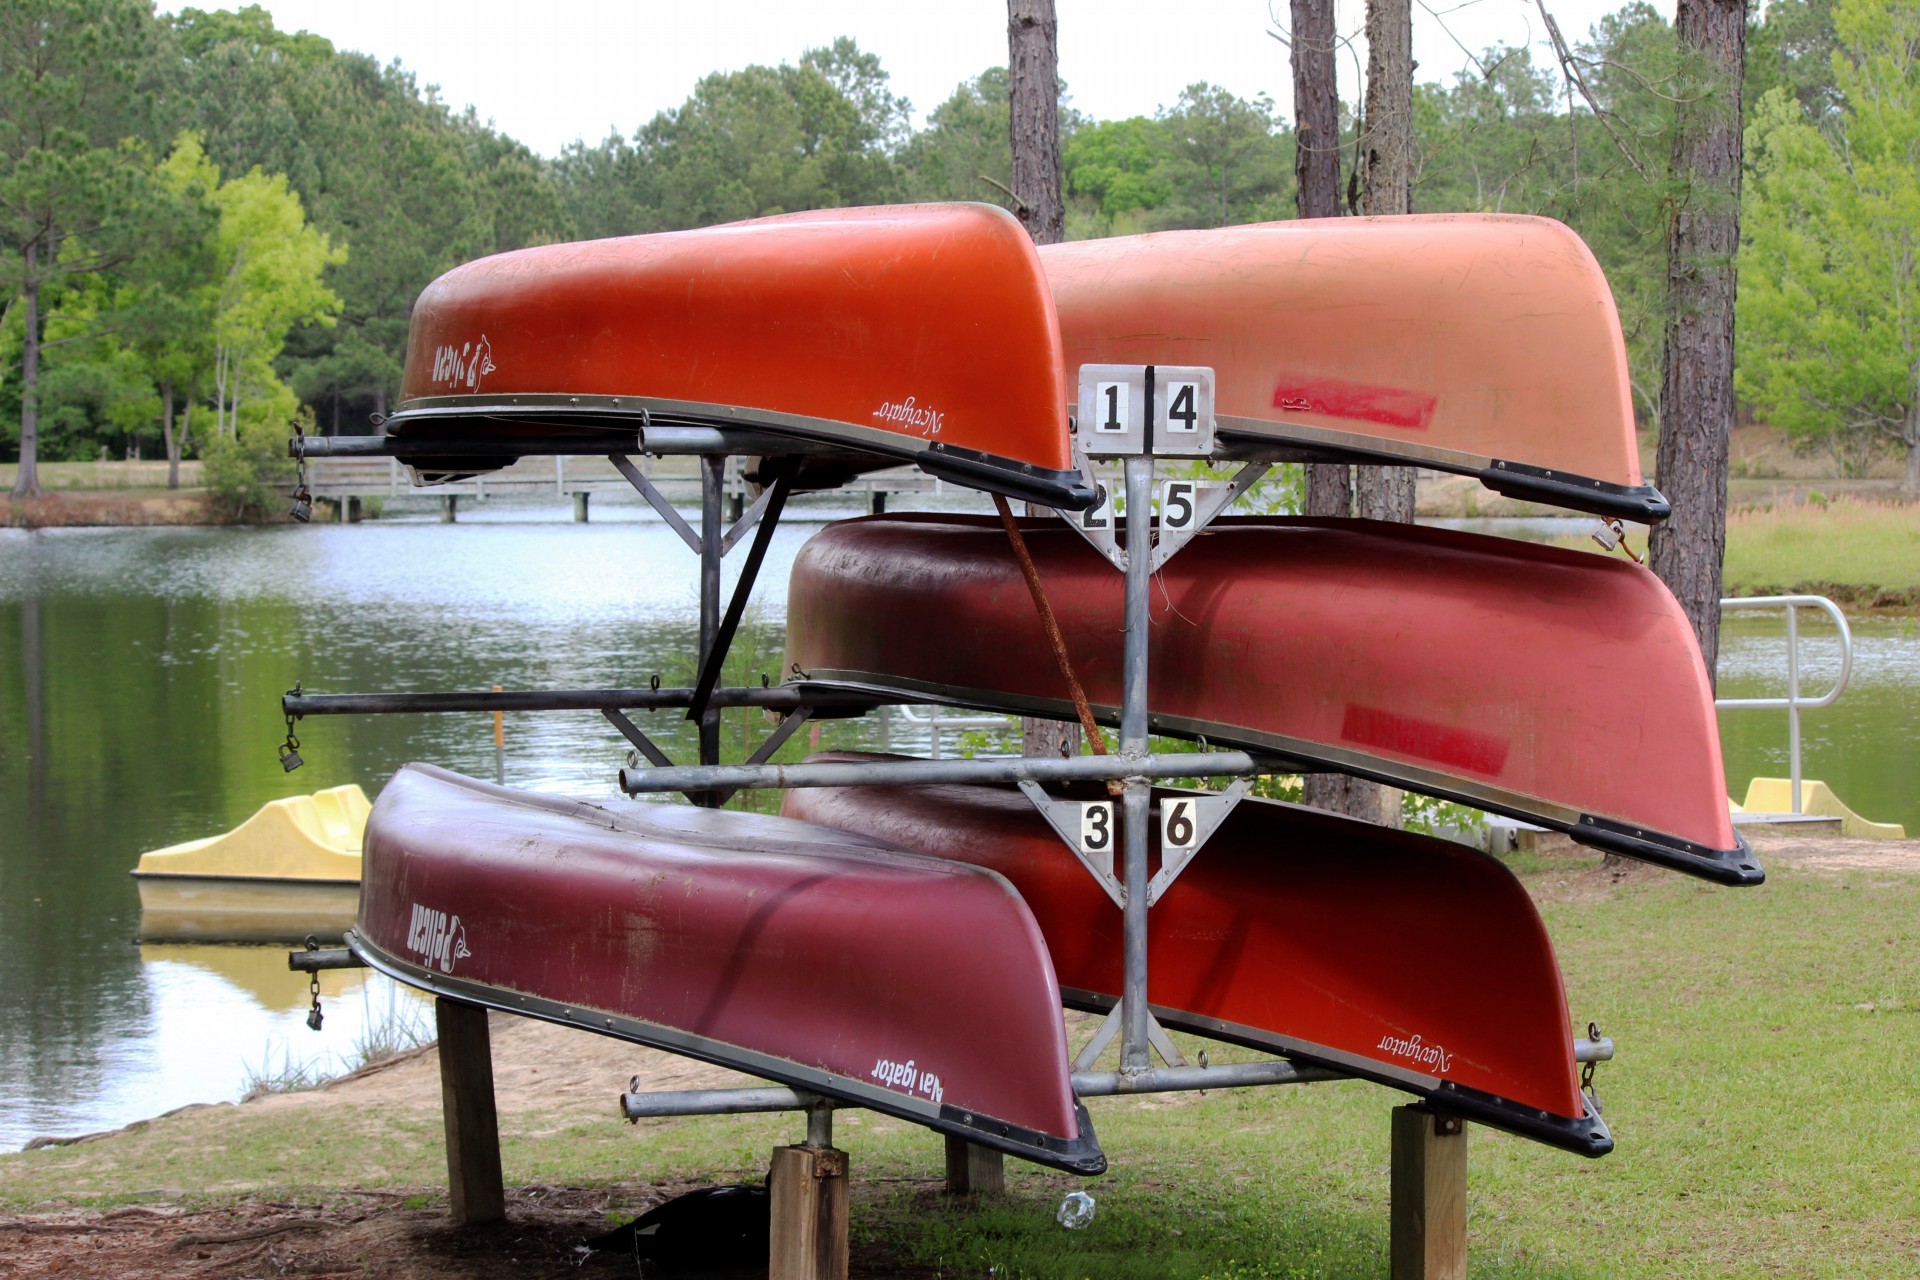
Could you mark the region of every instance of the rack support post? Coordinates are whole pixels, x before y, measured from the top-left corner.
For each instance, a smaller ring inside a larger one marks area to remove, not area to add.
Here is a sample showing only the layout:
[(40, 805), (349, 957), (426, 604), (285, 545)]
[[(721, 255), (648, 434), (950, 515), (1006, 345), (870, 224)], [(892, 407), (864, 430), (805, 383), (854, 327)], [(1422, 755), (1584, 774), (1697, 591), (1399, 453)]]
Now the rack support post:
[(456, 1225), (467, 1226), (504, 1219), (504, 1196), (487, 1009), (441, 996), (435, 1000), (435, 1010), (452, 1217)]
[(1391, 1126), (1390, 1221), (1391, 1280), (1464, 1280), (1467, 1275), (1467, 1125), (1460, 1118), (1433, 1111), (1421, 1103), (1393, 1108)]
[(947, 1135), (945, 1139), (946, 1192), (955, 1195), (1001, 1195), (1004, 1191), (1004, 1157), (1001, 1152), (981, 1147), (957, 1136)]
[(849, 1193), (847, 1152), (832, 1147), (807, 1144), (775, 1148), (768, 1178), (770, 1207), (769, 1280), (847, 1280), (849, 1265)]

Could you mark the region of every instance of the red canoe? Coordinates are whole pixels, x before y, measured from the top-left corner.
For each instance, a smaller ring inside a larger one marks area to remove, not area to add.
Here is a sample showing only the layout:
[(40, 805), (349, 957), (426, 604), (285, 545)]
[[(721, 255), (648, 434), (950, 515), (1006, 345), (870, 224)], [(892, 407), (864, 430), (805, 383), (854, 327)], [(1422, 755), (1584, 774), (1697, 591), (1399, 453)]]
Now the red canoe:
[[(804, 213), (689, 231), (536, 247), (469, 262), (430, 284), (414, 306), (400, 407), (387, 428), (393, 437), (483, 439), (506, 428), (607, 433), (608, 451), (632, 449), (636, 427), (690, 424), (761, 432), (919, 465), (961, 483), (1076, 509), (1090, 504), (1094, 492), (1072, 463), (1066, 419), (1068, 397), (1052, 300), (1030, 238), (1010, 216), (988, 205), (926, 205)], [(511, 460), (469, 459), (478, 470)], [(459, 460), (441, 458), (433, 465), (455, 471)]]
[(831, 1096), (1072, 1172), (1098, 1173), (1106, 1163), (1071, 1085), (1058, 988), (1040, 931), (1016, 892), (992, 872), (902, 852), (876, 841), (786, 819), (682, 806), (620, 804), (608, 807), (512, 791), (422, 765), (408, 765), (384, 789), (368, 820), (359, 921), (349, 945), (376, 969), (431, 992), (667, 1049)]
[(1299, 452), (1426, 466), (1478, 476), (1491, 488), (1520, 497), (1644, 521), (1665, 518), (1669, 505), (1640, 473), (1624, 344), (1610, 288), (1591, 252), (1569, 228), (1548, 219), (1501, 215), (1453, 215), (1312, 220), (1122, 237), (1046, 246), (1040, 253), (1057, 303), (1068, 375), (1086, 363), (1203, 365), (1215, 369), (1219, 429), (1228, 442), (1260, 452)]
[[(1653, 574), (1623, 560), (1505, 539), (1366, 521), (1259, 518), (1218, 521), (1171, 560), (1152, 585), (1150, 714), (1154, 731), (1358, 774), (1569, 832), (1577, 840), (1727, 883), (1758, 883), (1764, 875), (1730, 822), (1711, 690), (1696, 640), (1677, 603)], [(815, 684), (872, 689), (919, 700), (1073, 719), (1071, 702), (1003, 530), (993, 518), (897, 515), (831, 525), (802, 548), (791, 573), (786, 659)], [(1026, 536), (1096, 715), (1117, 724), (1121, 689), (1122, 576), (1060, 520), (1028, 521)]]
[[(1585, 1155), (1604, 1155), (1613, 1139), (1580, 1093), (1562, 979), (1544, 927), (1527, 893), (1498, 861), (1460, 845), (1395, 831), (1297, 806), (1248, 799), (1235, 809), (1149, 913), (1150, 1004), (1163, 1025), (1315, 1062), (1428, 1097), (1468, 1117)], [(1005, 875), (1026, 900), (1045, 935), (1067, 1004), (1095, 1010), (1111, 1007), (1122, 989), (1122, 915), (1024, 796), (1009, 787), (796, 789), (786, 795), (784, 813)], [(1156, 805), (1189, 792), (1155, 791)], [(1105, 795), (1098, 785), (1058, 794)]]

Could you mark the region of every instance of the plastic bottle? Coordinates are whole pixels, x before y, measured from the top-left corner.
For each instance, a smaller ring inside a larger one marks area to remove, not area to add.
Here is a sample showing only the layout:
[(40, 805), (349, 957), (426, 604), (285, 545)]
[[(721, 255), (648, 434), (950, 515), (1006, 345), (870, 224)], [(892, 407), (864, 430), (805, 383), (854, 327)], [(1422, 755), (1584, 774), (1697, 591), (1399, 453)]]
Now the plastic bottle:
[(1064, 1227), (1070, 1229), (1080, 1229), (1090, 1224), (1095, 1214), (1095, 1201), (1091, 1196), (1083, 1192), (1073, 1192), (1064, 1197), (1056, 1216), (1059, 1223)]

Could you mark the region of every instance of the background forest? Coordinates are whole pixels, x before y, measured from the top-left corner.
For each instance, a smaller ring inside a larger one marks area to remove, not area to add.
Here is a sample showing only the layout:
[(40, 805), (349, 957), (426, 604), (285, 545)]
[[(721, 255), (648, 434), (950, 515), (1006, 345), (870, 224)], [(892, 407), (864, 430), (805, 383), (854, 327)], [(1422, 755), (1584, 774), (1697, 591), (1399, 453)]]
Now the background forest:
[[(321, 432), (367, 432), (397, 392), (411, 300), (435, 275), (468, 258), (538, 243), (672, 229), (800, 209), (921, 200), (1009, 201), (1008, 75), (988, 67), (927, 113), (920, 129), (878, 60), (845, 38), (782, 65), (708, 76), (681, 107), (549, 160), (441, 101), (403, 68), (278, 29), (262, 9), (156, 15), (145, 0), (17, 0), (0, 14), (0, 460), (18, 456), (24, 397), (32, 390), (42, 460), (272, 453), (296, 416)], [(1741, 279), (1739, 387), (1751, 410), (1856, 471), (1888, 447), (1906, 449), (1909, 488), (1920, 493), (1920, 0), (1773, 0), (1750, 28), (1745, 94), (1748, 158)], [(1574, 225), (1608, 271), (1626, 327), (1638, 411), (1657, 421), (1672, 116), (1681, 90), (1672, 29), (1648, 4), (1628, 3), (1543, 67), (1525, 49), (1489, 48), (1452, 83), (1415, 86), (1416, 210), (1543, 213)], [(1062, 127), (1069, 238), (1286, 218), (1293, 213), (1293, 134), (1272, 103), (1196, 82), (1151, 118), (1091, 120), (1063, 98)]]

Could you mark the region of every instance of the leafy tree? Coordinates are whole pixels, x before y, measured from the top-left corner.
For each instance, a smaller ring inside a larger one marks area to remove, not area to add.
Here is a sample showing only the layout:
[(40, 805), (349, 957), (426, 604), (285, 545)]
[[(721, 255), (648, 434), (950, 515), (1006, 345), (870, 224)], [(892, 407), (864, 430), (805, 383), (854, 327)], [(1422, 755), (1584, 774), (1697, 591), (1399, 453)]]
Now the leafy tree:
[(1769, 420), (1801, 440), (1822, 445), (1850, 471), (1858, 469), (1880, 441), (1894, 439), (1905, 449), (1904, 496), (1920, 500), (1920, 4), (1913, 0), (1837, 0), (1832, 13), (1840, 47), (1832, 58), (1833, 80), (1842, 105), (1829, 130), (1822, 130), (1822, 108), (1783, 84), (1763, 97), (1748, 131), (1754, 159), (1747, 196), (1737, 386)]
[(142, 225), (144, 215), (165, 211), (151, 191), (150, 166), (139, 140), (151, 137), (157, 117), (152, 83), (161, 35), (144, 0), (10, 0), (0, 8), (0, 251), (0, 293), (18, 300), (22, 313), (20, 460), (15, 496), (37, 496), (38, 412), (44, 290), (64, 278), (107, 270), (125, 261), (155, 236), (155, 228)]
[[(1007, 68), (996, 66), (957, 86), (951, 96), (929, 114), (925, 128), (912, 135), (901, 150), (899, 160), (906, 197), (918, 201), (989, 201), (1009, 208), (1011, 177), (1010, 129), (1009, 120), (1010, 84)], [(1062, 118), (1063, 134), (1069, 121)]]
[(1097, 235), (1107, 235), (1143, 229), (1149, 219), (1174, 198), (1174, 178), (1170, 171), (1172, 144), (1166, 123), (1141, 116), (1123, 120), (1090, 124), (1075, 134), (1065, 150), (1066, 186), (1085, 216), (1090, 216)]

